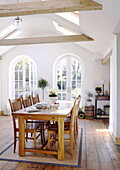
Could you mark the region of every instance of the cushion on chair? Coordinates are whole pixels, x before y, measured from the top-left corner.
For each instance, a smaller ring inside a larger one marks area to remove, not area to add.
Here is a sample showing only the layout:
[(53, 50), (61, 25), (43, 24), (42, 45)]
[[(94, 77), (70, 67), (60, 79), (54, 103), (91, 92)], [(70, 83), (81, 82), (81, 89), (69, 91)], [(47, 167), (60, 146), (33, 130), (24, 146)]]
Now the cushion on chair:
[[(48, 128), (48, 130), (51, 130), (58, 131), (58, 123), (54, 123), (56, 124), (51, 124)], [(65, 131), (70, 129), (70, 123), (66, 123), (68, 124), (64, 124), (64, 129)]]

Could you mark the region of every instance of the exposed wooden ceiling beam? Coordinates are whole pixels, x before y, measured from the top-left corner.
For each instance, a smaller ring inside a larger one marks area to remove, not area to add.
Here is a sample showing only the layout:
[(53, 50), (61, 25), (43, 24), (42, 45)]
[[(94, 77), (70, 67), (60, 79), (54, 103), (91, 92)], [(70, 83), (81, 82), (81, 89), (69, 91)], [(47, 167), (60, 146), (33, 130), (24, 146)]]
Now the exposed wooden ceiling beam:
[(4, 39), (8, 37), (17, 31), (17, 29), (14, 29), (14, 30), (1, 38), (2, 39)]
[(110, 60), (110, 56), (112, 55), (112, 49), (102, 60), (102, 64), (108, 64)]
[(93, 39), (83, 34), (82, 35), (78, 35), (62, 36), (58, 36), (42, 37), (26, 38), (10, 39), (8, 39), (0, 40), (0, 46), (9, 46), (24, 45), (37, 44), (41, 44), (56, 43), (72, 42), (92, 41), (93, 41)]
[(26, 15), (43, 14), (55, 13), (62, 12), (80, 11), (95, 10), (100, 10), (102, 9), (102, 5), (98, 3), (93, 1), (94, 0), (52, 0), (48, 1), (44, 1), (28, 2), (12, 4), (8, 4), (0, 5), (0, 17), (18, 16)]

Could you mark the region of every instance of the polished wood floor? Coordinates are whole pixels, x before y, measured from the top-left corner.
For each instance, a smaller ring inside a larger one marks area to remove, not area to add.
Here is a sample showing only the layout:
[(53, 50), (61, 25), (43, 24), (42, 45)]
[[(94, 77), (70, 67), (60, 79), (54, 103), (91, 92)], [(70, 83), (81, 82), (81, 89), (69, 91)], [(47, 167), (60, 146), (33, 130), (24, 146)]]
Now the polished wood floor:
[[(118, 152), (117, 148), (112, 139), (108, 131), (108, 120), (106, 119), (102, 120), (100, 119), (96, 120), (92, 120), (80, 119), (79, 123), (79, 127), (83, 127), (83, 133), (82, 160), (82, 167), (80, 168), (74, 168), (66, 167), (54, 166), (42, 165), (23, 163), (0, 161), (0, 170), (36, 170), (34, 169), (41, 170), (91, 170), (120, 170), (120, 152)], [(12, 125), (12, 120), (10, 116), (0, 116), (0, 148), (1, 148), (5, 145), (11, 140), (12, 142), (13, 138)]]

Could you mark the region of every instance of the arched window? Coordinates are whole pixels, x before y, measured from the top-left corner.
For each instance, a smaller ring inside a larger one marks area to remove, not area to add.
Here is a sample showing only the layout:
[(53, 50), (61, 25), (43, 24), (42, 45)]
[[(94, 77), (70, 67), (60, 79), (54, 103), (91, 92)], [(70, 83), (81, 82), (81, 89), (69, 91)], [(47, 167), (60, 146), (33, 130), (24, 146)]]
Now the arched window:
[(33, 94), (32, 95), (36, 94), (37, 86), (37, 73), (36, 66), (33, 60), (26, 56), (20, 56), (13, 60), (10, 66), (11, 77), (10, 82), (10, 97), (13, 98), (18, 98), (20, 96), (25, 96), (29, 94)]
[(58, 100), (68, 100), (75, 99), (75, 97), (79, 94), (81, 94), (81, 64), (77, 57), (71, 56), (73, 55), (69, 55), (62, 57), (56, 62), (55, 67), (55, 74), (56, 72), (55, 79), (55, 83), (54, 81), (55, 86), (59, 89), (58, 98)]

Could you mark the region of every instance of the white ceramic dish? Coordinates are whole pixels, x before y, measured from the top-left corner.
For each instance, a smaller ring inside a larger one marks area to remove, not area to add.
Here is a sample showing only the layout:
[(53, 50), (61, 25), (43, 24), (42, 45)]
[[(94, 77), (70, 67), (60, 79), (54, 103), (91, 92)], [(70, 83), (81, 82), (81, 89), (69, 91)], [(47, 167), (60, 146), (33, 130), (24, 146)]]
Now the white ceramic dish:
[(43, 109), (47, 107), (47, 105), (44, 101), (44, 103), (40, 102), (42, 103), (36, 103), (35, 106), (37, 109)]

